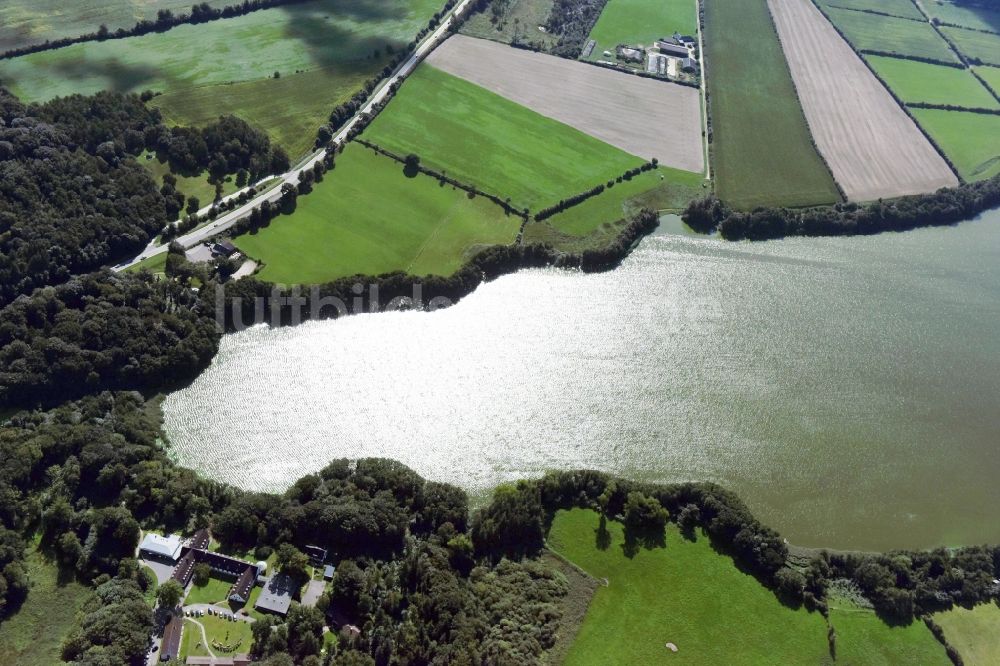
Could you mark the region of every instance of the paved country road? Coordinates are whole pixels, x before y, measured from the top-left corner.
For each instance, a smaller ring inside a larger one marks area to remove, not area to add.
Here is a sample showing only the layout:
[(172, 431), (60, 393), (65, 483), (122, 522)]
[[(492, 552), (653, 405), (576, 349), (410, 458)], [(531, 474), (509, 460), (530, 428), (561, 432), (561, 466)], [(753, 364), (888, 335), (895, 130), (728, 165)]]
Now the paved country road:
[[(323, 158), (326, 146), (314, 152), (294, 169), (277, 177), (280, 181), (244, 204), (207, 224), (175, 239), (186, 248), (190, 248), (227, 229), (266, 200), (274, 202), (280, 198), (282, 185), (286, 183), (296, 187), (301, 172), (312, 169)], [(391, 86), (410, 74), (425, 55), (435, 47), (437, 40), (446, 34), (455, 17), (464, 11), (471, 0), (461, 0), (450, 15), (446, 17), (434, 31), (427, 36), (395, 71), (372, 95), (366, 103), (338, 132), (331, 140), (332, 145), (341, 143), (363, 115), (371, 112), (374, 107), (385, 99)], [(131, 260), (123, 262), (113, 267), (114, 272), (124, 270), (144, 260), (167, 251), (168, 244), (157, 245), (154, 239), (141, 253)], [(239, 195), (242, 190), (223, 198), (228, 200)], [(272, 180), (276, 176), (270, 176), (264, 180)]]

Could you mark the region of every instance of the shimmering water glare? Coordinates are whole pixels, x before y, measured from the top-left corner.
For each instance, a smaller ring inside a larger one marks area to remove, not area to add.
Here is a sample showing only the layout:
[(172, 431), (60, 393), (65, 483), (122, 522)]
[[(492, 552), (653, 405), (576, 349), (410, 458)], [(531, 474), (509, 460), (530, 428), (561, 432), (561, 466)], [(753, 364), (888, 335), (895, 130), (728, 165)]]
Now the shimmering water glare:
[(164, 405), (167, 433), (181, 463), (246, 489), (279, 490), (337, 457), (383, 456), (398, 459), (430, 479), (451, 482), (481, 495), (502, 481), (537, 476), (550, 469), (592, 468), (655, 481), (713, 480), (737, 491), (761, 519), (798, 544), (861, 549), (1000, 542), (1000, 410), (1000, 211), (957, 227), (848, 239), (793, 239), (764, 243), (733, 243), (665, 231), (646, 239), (617, 271), (591, 275), (554, 269), (522, 271), (487, 284), (452, 308), (436, 312), (365, 315), (280, 329), (259, 327), (224, 337), (218, 357), (192, 385), (169, 396)]

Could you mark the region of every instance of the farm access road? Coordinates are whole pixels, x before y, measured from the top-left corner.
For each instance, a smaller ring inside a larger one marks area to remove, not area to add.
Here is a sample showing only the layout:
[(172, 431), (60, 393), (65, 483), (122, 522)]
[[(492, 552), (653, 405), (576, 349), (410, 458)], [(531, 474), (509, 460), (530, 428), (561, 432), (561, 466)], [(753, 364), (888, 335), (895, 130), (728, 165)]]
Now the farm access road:
[[(311, 169), (324, 157), (326, 146), (318, 149), (289, 172), (275, 176), (269, 176), (264, 180), (273, 180), (276, 176), (280, 181), (241, 206), (221, 216), (215, 220), (174, 240), (188, 249), (226, 230), (266, 200), (275, 202), (281, 197), (281, 186), (285, 184), (296, 186), (301, 173)], [(460, 0), (452, 12), (441, 21), (440, 25), (423, 40), (403, 63), (398, 66), (392, 75), (388, 77), (351, 119), (347, 121), (329, 143), (335, 145), (343, 142), (351, 129), (359, 122), (362, 115), (370, 113), (372, 109), (386, 98), (390, 87), (410, 74), (425, 55), (434, 49), (439, 39), (447, 33), (454, 19), (466, 9), (471, 0)], [(169, 244), (157, 244), (155, 238), (141, 253), (132, 259), (114, 266), (111, 270), (122, 271), (146, 259), (166, 252)], [(239, 196), (247, 187), (222, 199), (226, 201)]]

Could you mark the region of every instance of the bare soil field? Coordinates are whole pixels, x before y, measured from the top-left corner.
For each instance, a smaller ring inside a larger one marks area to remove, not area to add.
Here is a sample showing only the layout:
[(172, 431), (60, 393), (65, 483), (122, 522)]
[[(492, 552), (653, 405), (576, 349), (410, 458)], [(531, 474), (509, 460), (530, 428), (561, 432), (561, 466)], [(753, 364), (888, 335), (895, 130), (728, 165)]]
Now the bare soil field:
[(493, 42), (456, 34), (428, 57), (428, 62), (438, 68), (503, 96), (536, 112), (566, 124), (627, 152), (646, 159), (656, 157), (662, 164), (693, 172), (703, 172), (704, 166), (698, 89), (642, 78), (548, 55), (513, 48)]
[(809, 127), (820, 152), (849, 199), (862, 201), (932, 191), (940, 187), (957, 185), (958, 180), (944, 160), (850, 47), (809, 0), (767, 0), (778, 32)]

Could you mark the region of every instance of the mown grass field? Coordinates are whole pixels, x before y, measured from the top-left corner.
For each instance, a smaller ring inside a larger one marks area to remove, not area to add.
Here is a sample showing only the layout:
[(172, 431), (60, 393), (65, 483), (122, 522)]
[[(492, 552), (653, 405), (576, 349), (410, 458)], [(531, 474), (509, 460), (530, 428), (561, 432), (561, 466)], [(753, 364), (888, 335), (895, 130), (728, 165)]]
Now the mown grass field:
[[(126, 91), (150, 90), (167, 93), (154, 101), (172, 122), (207, 122), (224, 113), (236, 112), (266, 131), (286, 147), (293, 159), (311, 145), (316, 130), (337, 104), (356, 90), (359, 83), (381, 69), (389, 58), (388, 49), (403, 49), (444, 0), (390, 0), (378, 3), (361, 0), (314, 0), (202, 24), (181, 26), (166, 32), (119, 40), (85, 43), (0, 62), (0, 80), (25, 101), (38, 101), (72, 93), (90, 93), (103, 89)], [(281, 79), (269, 78), (279, 71)]]
[[(223, 644), (231, 646), (240, 645), (230, 653), (248, 652), (252, 642), (252, 633), (251, 624), (245, 621), (229, 621), (207, 614), (195, 620), (204, 627), (209, 646), (214, 639)], [(194, 620), (184, 619), (184, 635), (181, 648), (180, 656), (182, 660), (192, 656), (210, 656), (209, 651), (203, 641), (202, 633)], [(228, 653), (212, 649), (216, 656), (221, 656)]]
[(961, 6), (950, 0), (924, 0), (922, 4), (925, 10), (932, 17), (938, 18), (940, 21), (979, 30), (989, 30), (995, 32), (1000, 32), (1000, 11), (987, 9), (983, 7)]
[(436, 179), (422, 175), (407, 178), (400, 163), (353, 144), (337, 157), (337, 165), (310, 194), (299, 198), (297, 210), (292, 215), (275, 218), (267, 228), (234, 239), (235, 244), (248, 255), (265, 262), (260, 278), (281, 283), (320, 283), (355, 274), (375, 275), (396, 270), (415, 274), (451, 275), (480, 247), (513, 243), (522, 220), (505, 214), (501, 207), (481, 197), (470, 199), (464, 191), (441, 185)]
[(995, 92), (1000, 93), (1000, 67), (983, 66), (979, 67), (975, 67), (975, 72), (981, 77), (992, 87)]
[(919, 664), (923, 666), (947, 666), (951, 663), (942, 644), (937, 641), (923, 622), (919, 619), (906, 626), (892, 626), (880, 619), (872, 610), (859, 607), (847, 599), (831, 598), (829, 622), (836, 631), (836, 663), (860, 666), (894, 666), (904, 664)]
[(903, 101), (908, 103), (921, 102), (936, 104), (949, 104), (974, 108), (996, 108), (1000, 107), (996, 100), (990, 93), (968, 70), (896, 58), (873, 56), (865, 57), (881, 78)]
[(1000, 116), (964, 112), (927, 109), (911, 109), (917, 120), (933, 137), (944, 152), (955, 164), (962, 176), (968, 180), (981, 180), (1000, 173)]
[[(576, 509), (557, 513), (548, 538), (548, 546), (598, 579), (607, 578), (608, 586), (599, 586), (566, 661), (566, 666), (581, 664), (655, 664), (674, 660), (697, 664), (820, 664), (829, 662), (825, 621), (821, 614), (787, 608), (753, 577), (738, 571), (730, 558), (716, 553), (703, 535), (693, 543), (682, 538), (674, 525), (667, 528), (666, 547), (641, 550), (630, 559), (623, 552), (623, 527), (612, 520), (606, 524), (611, 539), (605, 550), (597, 547), (598, 513), (588, 510)], [(676, 656), (664, 646), (669, 641), (679, 648)]]
[(872, 10), (900, 17), (918, 20), (924, 20), (923, 16), (911, 0), (820, 0), (820, 4), (827, 6), (832, 6), (857, 10)]
[[(160, 9), (164, 9), (179, 13), (189, 13), (194, 0), (71, 0), (4, 0), (0, 5), (0, 51), (96, 32), (101, 24), (106, 25), (112, 32), (120, 28), (130, 28), (142, 19), (154, 19)], [(229, 0), (207, 0), (207, 4), (213, 7), (220, 8), (233, 3)]]
[(958, 607), (946, 612), (935, 614), (932, 619), (943, 629), (946, 639), (958, 651), (966, 666), (990, 666), (1000, 663), (1000, 608), (994, 603), (987, 603), (968, 609)]
[(504, 43), (523, 42), (537, 42), (547, 46), (555, 44), (557, 38), (537, 29), (547, 22), (553, 4), (553, 0), (511, 0), (501, 18), (495, 22), (491, 20), (493, 15), (490, 10), (477, 13), (469, 18), (459, 32), (472, 36)]
[(26, 560), (31, 587), (27, 598), (17, 613), (0, 623), (0, 664), (15, 664), (19, 666), (49, 666), (60, 663), (60, 646), (75, 624), (76, 615), (89, 595), (89, 590), (71, 578), (61, 581), (57, 567), (36, 551), (30, 551)]
[(596, 41), (596, 46), (588, 59), (595, 60), (604, 59), (603, 50), (613, 51), (618, 44), (625, 44), (651, 46), (657, 38), (671, 35), (675, 32), (690, 35), (696, 35), (698, 21), (696, 3), (692, 0), (609, 0), (588, 38)]
[(960, 52), (968, 58), (978, 60), (985, 64), (994, 65), (1000, 65), (1000, 35), (965, 29), (942, 26), (941, 31), (953, 41)]
[(813, 146), (804, 115), (795, 95), (794, 86), (766, 4), (766, 0), (710, 0), (705, 4), (707, 77), (714, 136), (712, 147), (718, 194), (731, 205), (749, 209), (759, 205), (792, 206), (835, 202), (839, 196), (832, 176)]
[(187, 597), (183, 601), (184, 605), (221, 603), (226, 601), (229, 590), (232, 588), (233, 582), (220, 579), (221, 578), (211, 577), (205, 586), (192, 585)]
[(959, 62), (957, 57), (947, 44), (926, 21), (916, 21), (890, 17), (829, 6), (825, 6), (824, 10), (835, 26), (841, 30), (851, 44), (857, 49), (924, 57), (944, 62)]
[(365, 132), (365, 138), (399, 154), (415, 153), (420, 156), (422, 163), (503, 198), (510, 197), (513, 205), (537, 210), (640, 166), (646, 160), (629, 154), (568, 126), (539, 114), (476, 85), (425, 64), (410, 76), (393, 101)]

